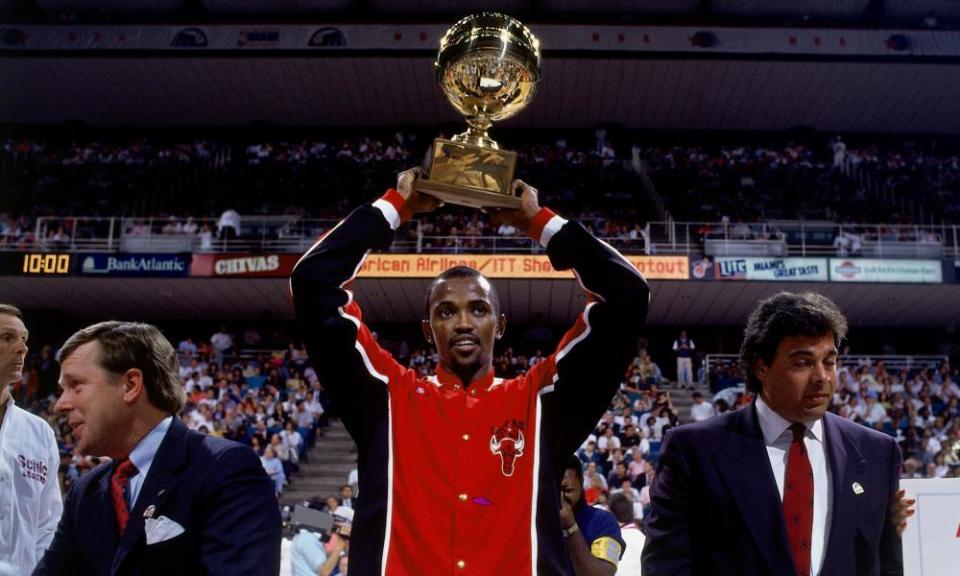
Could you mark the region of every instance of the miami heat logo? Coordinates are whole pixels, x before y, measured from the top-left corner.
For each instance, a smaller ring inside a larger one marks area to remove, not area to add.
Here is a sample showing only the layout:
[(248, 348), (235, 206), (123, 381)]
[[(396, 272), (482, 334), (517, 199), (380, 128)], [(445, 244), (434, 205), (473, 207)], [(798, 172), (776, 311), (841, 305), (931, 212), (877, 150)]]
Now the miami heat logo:
[(501, 470), (504, 476), (510, 477), (514, 472), (516, 459), (522, 456), (525, 443), (523, 432), (526, 424), (513, 418), (500, 427), (493, 427), (490, 442), (491, 453), (500, 455), (501, 461)]

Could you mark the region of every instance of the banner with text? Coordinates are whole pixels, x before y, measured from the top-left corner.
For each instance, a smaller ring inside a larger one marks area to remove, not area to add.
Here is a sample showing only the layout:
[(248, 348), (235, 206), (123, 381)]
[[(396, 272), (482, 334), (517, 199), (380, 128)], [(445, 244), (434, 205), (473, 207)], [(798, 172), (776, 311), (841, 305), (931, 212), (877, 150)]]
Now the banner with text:
[(749, 257), (716, 257), (714, 265), (714, 277), (723, 280), (801, 281), (824, 282), (828, 280), (827, 258), (771, 258)]
[[(532, 279), (573, 278), (572, 271), (558, 271), (553, 269), (546, 255), (492, 255), (482, 254), (442, 255), (415, 255), (371, 254), (359, 271), (359, 277), (433, 277), (447, 269), (456, 266), (466, 266), (476, 269), (491, 278), (528, 278)], [(627, 260), (648, 279), (688, 280), (690, 260), (685, 256), (626, 256)]]
[(95, 276), (156, 277), (180, 277), (187, 276), (190, 270), (191, 254), (151, 254), (129, 253), (108, 253), (106, 254), (95, 254), (77, 255), (75, 260), (80, 261), (79, 270), (80, 275)]
[(891, 283), (940, 283), (944, 280), (941, 260), (905, 260), (883, 259), (843, 259), (831, 258), (830, 263), (830, 280), (836, 282), (868, 282)]
[[(432, 278), (453, 266), (467, 266), (478, 270), (490, 278), (573, 278), (572, 271), (557, 271), (553, 269), (546, 255), (521, 255), (461, 254), (451, 255), (429, 254), (370, 254), (359, 271), (358, 277), (383, 278)], [(191, 276), (209, 277), (288, 277), (301, 255), (297, 254), (240, 255), (236, 254), (196, 254), (190, 269)], [(689, 259), (685, 256), (627, 256), (627, 260), (648, 279), (688, 280), (689, 276)]]
[(275, 254), (195, 254), (190, 269), (190, 276), (209, 277), (284, 277), (289, 276), (294, 266), (302, 255), (293, 253)]

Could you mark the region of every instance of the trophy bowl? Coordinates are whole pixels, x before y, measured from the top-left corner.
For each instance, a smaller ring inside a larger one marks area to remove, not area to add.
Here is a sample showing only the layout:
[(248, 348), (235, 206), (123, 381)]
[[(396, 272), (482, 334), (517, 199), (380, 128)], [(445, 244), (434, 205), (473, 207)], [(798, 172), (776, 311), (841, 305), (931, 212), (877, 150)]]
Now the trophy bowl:
[(493, 122), (511, 117), (526, 107), (534, 99), (541, 76), (540, 42), (525, 25), (513, 18), (499, 13), (485, 12), (465, 17), (452, 26), (442, 38), (435, 64), (437, 80), (448, 102), (465, 117), (469, 130), (450, 139), (436, 139), (428, 159), (428, 176), (417, 183), (417, 189), (451, 203), (477, 207), (519, 207), (519, 199), (512, 194), (511, 185), (516, 165), (516, 153), (503, 150), (486, 132)]

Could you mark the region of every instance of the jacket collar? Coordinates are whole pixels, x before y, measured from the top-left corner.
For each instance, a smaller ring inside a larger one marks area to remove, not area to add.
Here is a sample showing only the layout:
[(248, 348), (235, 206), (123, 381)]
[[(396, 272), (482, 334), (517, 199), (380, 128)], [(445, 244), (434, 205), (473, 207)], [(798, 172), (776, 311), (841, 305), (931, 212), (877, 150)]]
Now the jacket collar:
[[(459, 386), (463, 385), (460, 377), (445, 369), (442, 365), (438, 365), (436, 373), (437, 381), (441, 387), (445, 388)], [(482, 390), (488, 390), (494, 383), (494, 372), (493, 367), (483, 376), (473, 381), (468, 385), (472, 388), (477, 387)]]
[(781, 500), (770, 464), (755, 404), (751, 404), (735, 413), (724, 448), (713, 456), (729, 491), (733, 495), (758, 550), (773, 574), (790, 574), (795, 570), (787, 540)]
[(153, 517), (158, 517), (165, 501), (179, 477), (181, 470), (187, 462), (188, 450), (187, 440), (188, 428), (175, 416), (156, 453), (135, 505), (131, 511), (126, 529), (113, 562), (112, 573), (117, 573), (127, 555), (145, 536), (145, 512), (148, 507), (153, 506)]

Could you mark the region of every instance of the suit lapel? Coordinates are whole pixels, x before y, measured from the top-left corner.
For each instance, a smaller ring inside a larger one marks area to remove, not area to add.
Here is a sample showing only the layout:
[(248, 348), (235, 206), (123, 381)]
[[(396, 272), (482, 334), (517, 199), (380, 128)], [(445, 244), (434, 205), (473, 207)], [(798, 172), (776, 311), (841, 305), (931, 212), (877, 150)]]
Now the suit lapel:
[(838, 416), (828, 413), (823, 418), (827, 458), (831, 476), (830, 527), (824, 558), (823, 572), (828, 573), (827, 568), (833, 564), (832, 557), (840, 553), (850, 553), (840, 549), (854, 540), (850, 531), (855, 530), (856, 515), (849, 510), (850, 500), (845, 490), (852, 490), (852, 480), (862, 475), (864, 458), (857, 446), (851, 442), (837, 422)]
[[(116, 520), (110, 493), (109, 484), (112, 470), (112, 466), (104, 466), (101, 477), (92, 480), (88, 486), (82, 502), (78, 518), (82, 519), (82, 524), (76, 527), (84, 536), (89, 550), (96, 550), (97, 552), (88, 556), (97, 562), (98, 571), (106, 570), (109, 566), (109, 559), (113, 557), (117, 548), (117, 531)], [(95, 527), (91, 531), (88, 527)]]
[(723, 450), (715, 454), (716, 463), (728, 488), (737, 504), (758, 550), (774, 574), (791, 574), (794, 569), (785, 532), (781, 501), (771, 467), (754, 405), (750, 405), (738, 412), (733, 424), (727, 444)]
[(152, 517), (158, 517), (163, 504), (170, 493), (179, 476), (179, 472), (187, 458), (187, 429), (178, 418), (174, 417), (169, 429), (159, 447), (150, 466), (149, 471), (139, 492), (135, 505), (131, 511), (126, 529), (113, 561), (112, 574), (116, 574), (127, 555), (145, 536), (145, 522), (144, 513), (147, 507), (152, 505), (157, 512)]

